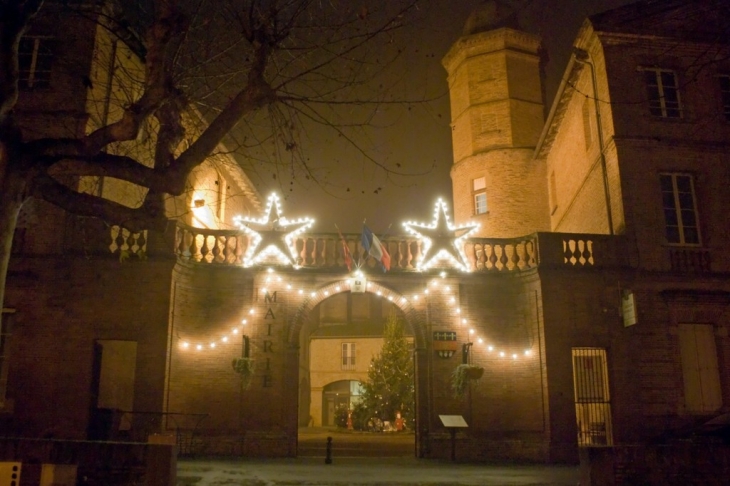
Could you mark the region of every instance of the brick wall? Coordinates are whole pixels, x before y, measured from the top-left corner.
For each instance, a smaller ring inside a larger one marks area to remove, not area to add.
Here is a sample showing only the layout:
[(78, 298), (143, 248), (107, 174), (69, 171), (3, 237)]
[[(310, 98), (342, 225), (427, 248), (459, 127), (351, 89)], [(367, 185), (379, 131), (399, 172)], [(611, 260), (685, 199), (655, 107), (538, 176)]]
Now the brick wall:
[(94, 341), (98, 339), (128, 340), (137, 342), (134, 408), (140, 411), (161, 410), (163, 397), (169, 304), (170, 276), (173, 262), (169, 260), (128, 261), (124, 263), (108, 258), (86, 258), (67, 255), (63, 258), (29, 257), (13, 259), (9, 275), (5, 306), (16, 309), (10, 352), (10, 372), (8, 382), (8, 397), (11, 403), (6, 430), (11, 435), (69, 438), (85, 438), (91, 398)]
[(581, 449), (580, 459), (581, 469), (581, 485), (596, 486), (611, 486), (645, 484), (683, 484), (722, 485), (727, 483), (727, 479), (730, 474), (730, 448), (726, 445), (720, 444), (687, 442), (682, 444), (664, 445), (631, 445), (608, 448), (589, 448)]

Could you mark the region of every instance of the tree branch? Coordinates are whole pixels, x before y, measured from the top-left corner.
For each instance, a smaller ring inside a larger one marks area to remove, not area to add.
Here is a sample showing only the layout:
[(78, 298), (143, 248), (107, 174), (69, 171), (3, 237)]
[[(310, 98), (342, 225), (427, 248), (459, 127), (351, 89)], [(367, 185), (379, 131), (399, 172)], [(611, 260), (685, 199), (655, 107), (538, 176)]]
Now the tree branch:
[(163, 214), (151, 213), (145, 203), (138, 208), (131, 208), (103, 198), (84, 193), (78, 193), (45, 174), (35, 177), (32, 192), (32, 196), (45, 200), (70, 212), (77, 215), (98, 218), (118, 224), (132, 231), (136, 231), (153, 228), (158, 229), (163, 229), (167, 221)]

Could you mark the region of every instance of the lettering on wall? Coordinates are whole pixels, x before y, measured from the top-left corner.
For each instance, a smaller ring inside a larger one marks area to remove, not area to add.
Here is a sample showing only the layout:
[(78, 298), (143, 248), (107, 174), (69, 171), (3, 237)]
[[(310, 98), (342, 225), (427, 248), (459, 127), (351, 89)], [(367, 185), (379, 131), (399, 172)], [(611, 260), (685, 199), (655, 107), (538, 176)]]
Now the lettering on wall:
[[(270, 292), (266, 290), (264, 297), (264, 303), (266, 307), (266, 311), (263, 318), (265, 325), (265, 336), (268, 338), (273, 338), (273, 328), (277, 323), (271, 321), (276, 321), (275, 306), (278, 304), (277, 299), (277, 291)], [(263, 382), (263, 388), (269, 388), (273, 386), (273, 376), (271, 364), (271, 357), (267, 356), (265, 359)], [(263, 339), (263, 354), (275, 354), (278, 347), (273, 339)]]

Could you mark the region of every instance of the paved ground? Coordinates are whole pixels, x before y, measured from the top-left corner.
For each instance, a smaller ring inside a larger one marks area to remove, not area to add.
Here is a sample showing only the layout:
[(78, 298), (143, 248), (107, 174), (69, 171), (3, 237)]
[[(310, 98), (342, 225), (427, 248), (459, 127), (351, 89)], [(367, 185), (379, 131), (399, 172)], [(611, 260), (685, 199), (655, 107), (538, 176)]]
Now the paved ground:
[[(232, 486), (236, 485), (259, 486), (329, 486), (372, 485), (406, 486), (437, 485), (441, 486), (484, 485), (556, 485), (575, 486), (578, 482), (578, 467), (552, 466), (481, 465), (453, 463), (449, 461), (414, 459), (414, 436), (410, 434), (375, 434), (349, 433), (340, 429), (304, 428), (299, 431), (299, 457), (295, 459), (247, 459), (222, 461), (202, 460), (178, 460), (178, 486)], [(326, 437), (333, 437), (332, 465), (324, 464)]]
[(232, 486), (236, 485), (257, 486), (293, 486), (297, 485), (318, 486), (383, 485), (394, 486), (419, 485), (461, 486), (466, 485), (568, 485), (575, 486), (578, 482), (578, 472), (576, 467), (555, 466), (524, 466), (470, 465), (410, 458), (352, 458), (334, 459), (332, 464), (325, 465), (323, 459), (311, 458), (287, 459), (222, 461), (184, 460), (178, 461), (178, 486)]

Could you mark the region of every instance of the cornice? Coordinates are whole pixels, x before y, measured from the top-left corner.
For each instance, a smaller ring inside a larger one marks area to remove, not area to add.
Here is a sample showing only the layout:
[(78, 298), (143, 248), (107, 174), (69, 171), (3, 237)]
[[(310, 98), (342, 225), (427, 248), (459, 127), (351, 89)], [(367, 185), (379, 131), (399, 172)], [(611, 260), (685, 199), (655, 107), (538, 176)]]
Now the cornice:
[(503, 50), (510, 50), (536, 57), (541, 42), (538, 36), (506, 27), (490, 31), (470, 35), (459, 38), (442, 59), (442, 64), (450, 74), (457, 66), (463, 62), (466, 58)]

